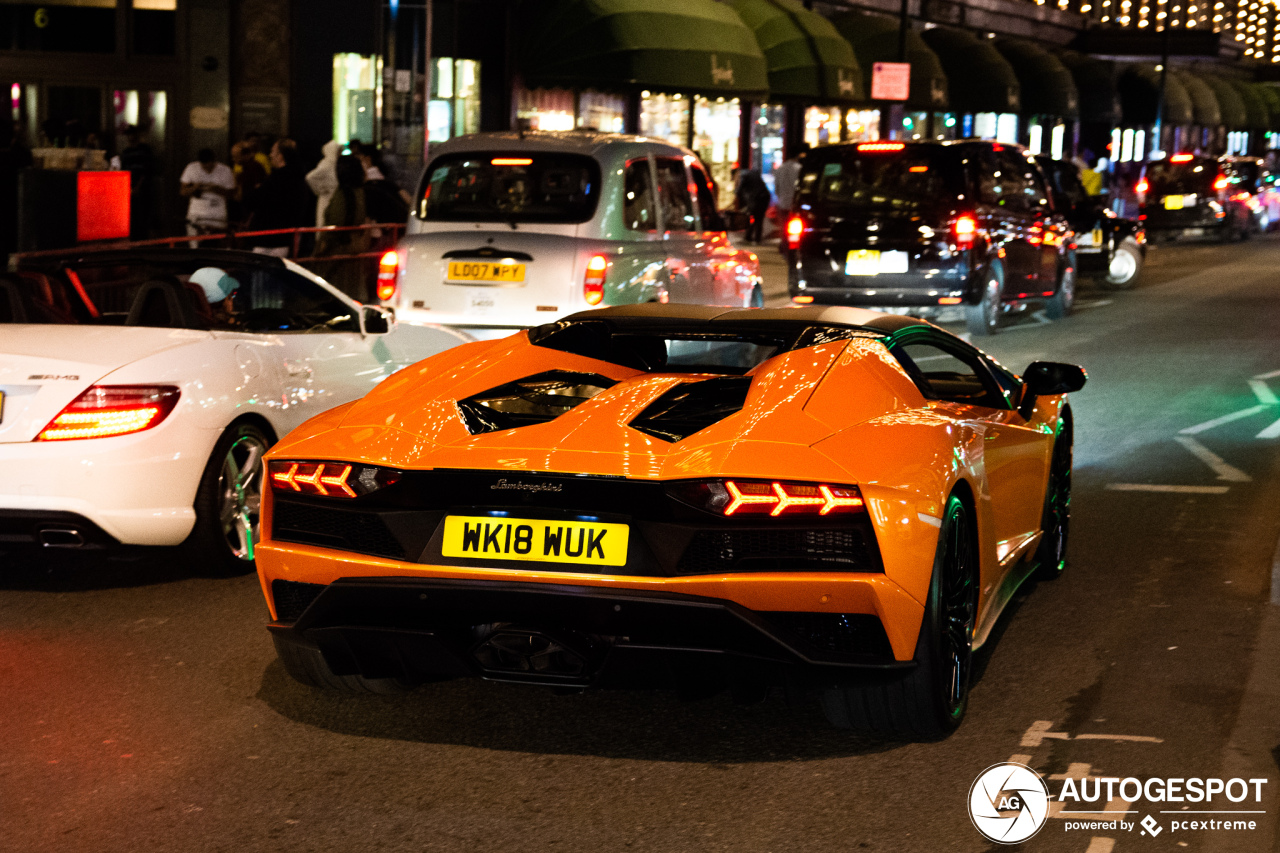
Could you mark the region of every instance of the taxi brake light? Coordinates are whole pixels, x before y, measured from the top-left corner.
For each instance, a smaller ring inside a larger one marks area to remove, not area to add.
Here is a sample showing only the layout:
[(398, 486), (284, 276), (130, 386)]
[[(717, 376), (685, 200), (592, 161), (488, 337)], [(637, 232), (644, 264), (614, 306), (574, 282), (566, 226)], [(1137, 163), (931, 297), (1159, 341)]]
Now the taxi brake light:
[(532, 165), (533, 161), (531, 158), (495, 158), (491, 159), (491, 166), (527, 166)]
[(1170, 157), (1170, 161), (1174, 163), (1183, 163), (1193, 161), (1193, 155), (1188, 153), (1174, 154)]
[(1215, 180), (1213, 186), (1213, 190), (1219, 190), (1226, 189), (1229, 185), (1229, 180), (1225, 175), (1219, 174)]
[(953, 225), (953, 229), (955, 241), (958, 247), (963, 248), (968, 248), (972, 246), (976, 235), (977, 227), (977, 221), (973, 216), (967, 215), (960, 215), (955, 221)]
[(791, 250), (795, 250), (799, 248), (804, 230), (804, 220), (798, 216), (793, 216), (788, 220), (786, 228), (786, 234), (787, 248)]
[(587, 264), (583, 286), (583, 292), (584, 298), (588, 305), (596, 306), (602, 303), (604, 295), (604, 287), (608, 266), (608, 258), (602, 254), (592, 255)]
[(385, 303), (394, 297), (397, 287), (396, 280), (399, 264), (397, 251), (392, 250), (384, 253), (380, 259), (377, 277), (377, 298)]
[(1146, 194), (1149, 190), (1149, 182), (1145, 177), (1141, 177), (1135, 186), (1135, 192), (1138, 194)]
[(869, 142), (858, 144), (857, 150), (861, 152), (879, 152), (900, 151), (905, 148), (905, 144), (901, 142)]

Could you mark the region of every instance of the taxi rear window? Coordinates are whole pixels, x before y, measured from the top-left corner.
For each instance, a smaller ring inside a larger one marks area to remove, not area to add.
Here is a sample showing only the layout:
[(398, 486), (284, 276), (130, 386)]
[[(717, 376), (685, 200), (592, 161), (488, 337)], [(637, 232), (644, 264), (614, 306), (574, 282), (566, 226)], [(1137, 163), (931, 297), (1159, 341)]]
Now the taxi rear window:
[(530, 223), (579, 223), (589, 221), (595, 213), (600, 193), (600, 168), (593, 158), (580, 155), (549, 153), (470, 152), (436, 158), (422, 185), (418, 201), (418, 217), (427, 221)]
[(1199, 193), (1209, 192), (1219, 172), (1217, 163), (1210, 160), (1197, 160), (1183, 163), (1159, 162), (1150, 164), (1147, 175), (1150, 187), (1149, 192), (1156, 195)]
[(963, 192), (961, 170), (955, 154), (943, 148), (909, 147), (896, 150), (859, 150), (853, 147), (811, 152), (805, 159), (797, 190), (805, 202), (840, 206), (882, 208), (912, 207), (923, 202), (933, 202), (940, 196), (953, 196)]

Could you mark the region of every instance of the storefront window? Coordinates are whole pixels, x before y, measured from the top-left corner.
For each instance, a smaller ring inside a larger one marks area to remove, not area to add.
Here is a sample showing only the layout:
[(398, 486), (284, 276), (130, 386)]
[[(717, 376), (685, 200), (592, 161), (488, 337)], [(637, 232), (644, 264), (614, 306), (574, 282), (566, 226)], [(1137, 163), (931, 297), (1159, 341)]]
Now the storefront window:
[(430, 142), (439, 142), (458, 136), (479, 131), (480, 119), (480, 91), (479, 87), (480, 63), (474, 60), (442, 57), (434, 60), (434, 72), (432, 76), (432, 96), (428, 106), (428, 133)]
[(846, 139), (853, 142), (874, 141), (879, 139), (880, 110), (858, 110), (850, 109), (845, 113)]
[(996, 126), (996, 139), (1001, 142), (1013, 144), (1017, 142), (1018, 138), (1018, 119), (1017, 115), (1009, 113), (1005, 113), (998, 116)]
[(380, 114), (381, 100), (381, 58), (374, 56), (347, 53), (333, 55), (333, 138), (344, 145), (354, 139), (366, 142), (376, 141), (376, 117)]
[(29, 146), (39, 140), (38, 125), (38, 93), (39, 87), (35, 84), (12, 83), (9, 88), (10, 106), (10, 116), (21, 134), (25, 143)]
[(129, 144), (125, 135), (130, 127), (137, 127), (141, 132), (143, 140), (155, 150), (163, 150), (166, 144), (167, 128), (167, 93), (163, 91), (113, 90), (113, 130), (116, 135), (116, 151), (121, 150)]
[(574, 126), (574, 94), (571, 90), (561, 89), (539, 89), (533, 90), (519, 89), (516, 94), (517, 100), (517, 117), (523, 126), (531, 130), (571, 130)]
[(641, 135), (662, 139), (676, 145), (685, 145), (687, 138), (690, 101), (679, 94), (669, 95), (659, 93), (655, 94), (645, 91), (641, 96), (640, 126), (639, 131)]
[(758, 169), (771, 192), (776, 193), (774, 173), (784, 160), (785, 106), (763, 104), (752, 108), (752, 115), (750, 139), (752, 167)]
[(1065, 134), (1066, 128), (1064, 124), (1058, 123), (1052, 129), (1050, 141), (1050, 156), (1054, 159), (1062, 159), (1064, 152)]
[(903, 128), (903, 134), (902, 138), (908, 140), (919, 140), (925, 137), (927, 130), (927, 112), (905, 112), (902, 122)]
[(707, 166), (718, 187), (718, 206), (723, 209), (732, 202), (734, 170), (738, 164), (741, 123), (741, 108), (738, 99), (718, 98), (714, 100), (698, 97), (694, 117), (694, 151)]
[(954, 113), (934, 113), (934, 138), (938, 140), (951, 140), (959, 138), (958, 132), (959, 128), (957, 117)]
[(816, 107), (809, 107), (805, 113), (805, 122), (804, 139), (811, 146), (817, 146), (841, 141), (840, 111), (834, 108)]
[(577, 120), (577, 127), (607, 132), (623, 132), (625, 128), (626, 100), (624, 96), (593, 92), (581, 92), (578, 99)]

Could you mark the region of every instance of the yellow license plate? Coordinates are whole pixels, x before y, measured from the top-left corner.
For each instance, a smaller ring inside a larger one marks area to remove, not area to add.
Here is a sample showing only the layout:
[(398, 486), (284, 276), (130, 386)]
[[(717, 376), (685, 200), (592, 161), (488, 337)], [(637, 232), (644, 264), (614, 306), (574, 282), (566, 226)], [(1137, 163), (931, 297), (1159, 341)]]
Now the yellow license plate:
[(525, 264), (519, 263), (471, 261), (449, 263), (447, 276), (449, 280), (503, 283), (523, 283), (525, 279)]
[(848, 253), (846, 260), (845, 275), (878, 275), (880, 268), (880, 252), (876, 250), (867, 250), (853, 250)]
[(1103, 245), (1104, 239), (1104, 231), (1100, 228), (1095, 228), (1092, 233), (1092, 245), (1099, 246)]
[(1184, 206), (1184, 200), (1181, 195), (1165, 196), (1163, 202), (1164, 208), (1168, 210), (1181, 210)]
[(4, 402), (4, 392), (0, 390), (0, 422), (3, 422)]
[(446, 557), (565, 563), (605, 566), (621, 566), (626, 563), (629, 533), (628, 525), (610, 523), (538, 520), (495, 517), (448, 516), (445, 520), (442, 555)]

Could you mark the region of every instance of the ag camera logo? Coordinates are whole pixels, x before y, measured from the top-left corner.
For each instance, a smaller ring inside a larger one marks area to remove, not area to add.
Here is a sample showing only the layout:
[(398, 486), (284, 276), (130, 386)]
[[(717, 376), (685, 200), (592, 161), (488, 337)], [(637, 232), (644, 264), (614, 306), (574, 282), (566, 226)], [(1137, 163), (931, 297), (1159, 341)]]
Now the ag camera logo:
[(1043, 826), (1047, 819), (1050, 796), (1046, 786), (1040, 776), (1030, 768), (1021, 764), (1005, 762), (990, 766), (976, 778), (970, 790), (968, 803), (970, 817), (976, 829), (990, 841), (1003, 844), (1017, 844), (1034, 836)]

